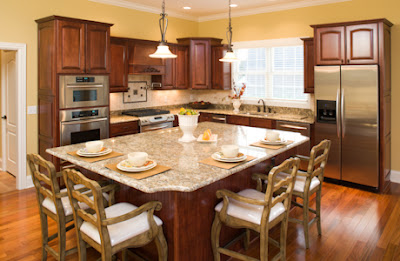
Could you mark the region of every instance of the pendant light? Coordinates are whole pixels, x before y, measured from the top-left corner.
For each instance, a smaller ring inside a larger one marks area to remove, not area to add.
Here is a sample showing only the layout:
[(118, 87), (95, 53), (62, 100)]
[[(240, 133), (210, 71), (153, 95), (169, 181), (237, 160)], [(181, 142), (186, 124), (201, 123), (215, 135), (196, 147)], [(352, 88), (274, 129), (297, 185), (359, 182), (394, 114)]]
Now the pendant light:
[(235, 55), (232, 48), (232, 35), (231, 16), (231, 0), (229, 0), (229, 24), (227, 34), (226, 32), (228, 43), (228, 48), (227, 52), (223, 58), (219, 59), (219, 61), (224, 62), (234, 62), (238, 61), (238, 59)]
[(160, 14), (161, 18), (159, 20), (159, 24), (161, 35), (161, 39), (160, 44), (159, 44), (155, 53), (148, 55), (152, 58), (175, 58), (178, 56), (174, 54), (170, 51), (170, 50), (165, 39), (168, 23), (167, 15), (165, 12), (165, 0), (163, 0), (162, 5), (162, 13)]

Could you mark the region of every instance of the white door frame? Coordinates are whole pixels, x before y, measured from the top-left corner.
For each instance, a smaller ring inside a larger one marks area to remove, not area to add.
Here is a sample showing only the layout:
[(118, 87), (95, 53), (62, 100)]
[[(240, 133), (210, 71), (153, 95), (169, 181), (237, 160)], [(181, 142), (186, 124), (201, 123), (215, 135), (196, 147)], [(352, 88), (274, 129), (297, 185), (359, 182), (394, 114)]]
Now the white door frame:
[[(27, 169), (26, 154), (27, 150), (26, 135), (26, 68), (26, 44), (20, 43), (14, 43), (0, 42), (0, 50), (12, 50), (17, 51), (16, 55), (17, 73), (17, 95), (18, 93), (17, 106), (17, 150), (18, 154), (17, 159), (17, 176), (16, 185), (18, 190), (24, 189), (31, 184), (27, 184)], [(6, 163), (5, 156), (5, 151), (3, 150), (3, 171)], [(4, 137), (1, 143), (4, 149), (5, 143)], [(4, 130), (4, 123), (3, 126), (3, 138), (5, 133)], [(0, 98), (5, 101), (4, 95)], [(5, 105), (3, 101), (2, 106)]]

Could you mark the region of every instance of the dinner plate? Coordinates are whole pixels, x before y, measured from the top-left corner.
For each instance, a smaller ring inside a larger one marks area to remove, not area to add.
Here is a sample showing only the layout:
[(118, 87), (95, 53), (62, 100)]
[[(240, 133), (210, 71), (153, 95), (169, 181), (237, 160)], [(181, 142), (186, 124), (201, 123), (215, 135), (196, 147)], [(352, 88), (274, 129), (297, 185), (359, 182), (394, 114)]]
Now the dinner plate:
[(282, 139), (275, 141), (269, 141), (265, 139), (260, 140), (261, 143), (268, 145), (282, 145), (286, 144), (287, 140), (283, 139)]
[(216, 142), (218, 137), (218, 135), (216, 134), (212, 134), (210, 140), (203, 140), (202, 137), (203, 139), (203, 134), (202, 134), (198, 137), (197, 141), (203, 143), (209, 143)]
[(213, 159), (218, 161), (231, 163), (244, 161), (245, 160), (247, 159), (247, 156), (242, 153), (239, 153), (240, 156), (233, 158), (227, 158), (223, 156), (222, 152), (217, 152), (213, 154), (211, 156)]
[(96, 153), (92, 153), (88, 152), (86, 148), (82, 148), (84, 149), (80, 149), (76, 152), (77, 154), (78, 155), (84, 157), (94, 157), (103, 156), (108, 154), (112, 152), (112, 149), (110, 148), (106, 148), (102, 151)]
[(146, 166), (138, 167), (131, 166), (128, 160), (124, 160), (117, 164), (117, 168), (123, 171), (130, 172), (139, 172), (146, 171), (152, 169), (157, 166), (157, 163), (153, 160), (148, 160), (148, 164), (150, 164)]

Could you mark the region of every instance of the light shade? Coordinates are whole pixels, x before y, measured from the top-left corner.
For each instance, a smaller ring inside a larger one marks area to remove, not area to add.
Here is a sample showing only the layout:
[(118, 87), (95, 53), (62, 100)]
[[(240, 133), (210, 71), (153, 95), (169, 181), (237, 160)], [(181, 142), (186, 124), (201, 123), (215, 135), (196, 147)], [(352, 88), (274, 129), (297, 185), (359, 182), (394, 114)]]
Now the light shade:
[(156, 52), (152, 54), (148, 55), (152, 58), (175, 58), (178, 56), (174, 54), (170, 51), (170, 50), (168, 46), (163, 44), (160, 44), (157, 48)]
[(232, 51), (228, 51), (223, 58), (219, 59), (219, 61), (224, 62), (235, 62), (239, 60)]

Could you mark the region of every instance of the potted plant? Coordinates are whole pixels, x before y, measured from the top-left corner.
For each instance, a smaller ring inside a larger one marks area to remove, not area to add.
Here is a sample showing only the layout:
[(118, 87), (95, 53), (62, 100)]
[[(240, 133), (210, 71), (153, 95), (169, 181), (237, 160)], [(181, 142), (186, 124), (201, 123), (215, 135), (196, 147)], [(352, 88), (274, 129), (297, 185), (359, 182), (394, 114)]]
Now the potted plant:
[(236, 87), (236, 85), (234, 81), (233, 83), (232, 94), (233, 95), (229, 96), (232, 100), (232, 102), (234, 109), (234, 113), (239, 113), (239, 109), (241, 105), (241, 101), (240, 99), (242, 95), (243, 95), (246, 88), (246, 84), (244, 83), (243, 83), (241, 88)]

